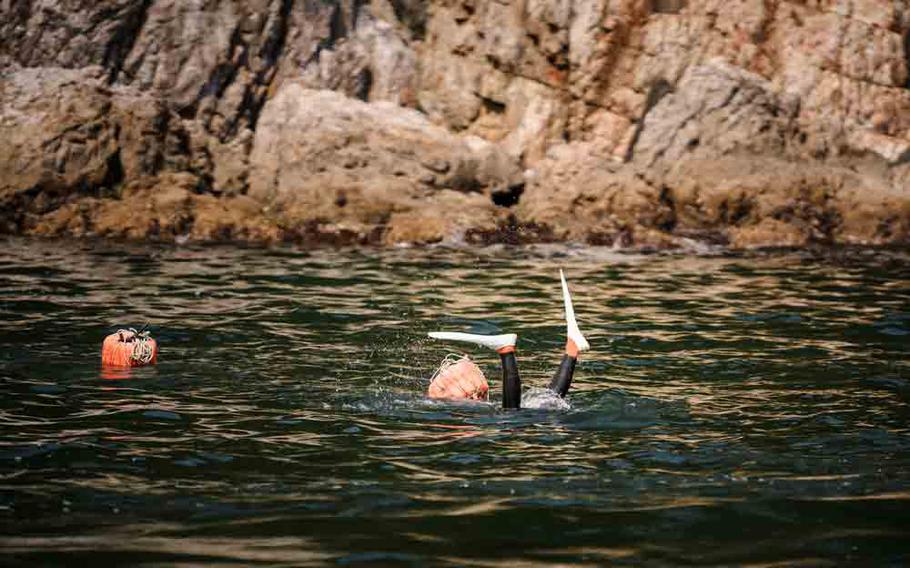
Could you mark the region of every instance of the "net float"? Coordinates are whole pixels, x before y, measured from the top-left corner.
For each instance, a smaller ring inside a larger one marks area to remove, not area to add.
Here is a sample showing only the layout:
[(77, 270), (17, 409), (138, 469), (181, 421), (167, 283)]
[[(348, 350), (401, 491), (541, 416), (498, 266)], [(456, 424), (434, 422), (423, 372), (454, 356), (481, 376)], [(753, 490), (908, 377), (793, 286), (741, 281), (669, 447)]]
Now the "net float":
[(109, 335), (104, 339), (102, 349), (102, 365), (121, 367), (139, 367), (157, 363), (158, 345), (145, 329), (138, 331), (130, 327), (129, 329), (121, 329), (114, 333)]

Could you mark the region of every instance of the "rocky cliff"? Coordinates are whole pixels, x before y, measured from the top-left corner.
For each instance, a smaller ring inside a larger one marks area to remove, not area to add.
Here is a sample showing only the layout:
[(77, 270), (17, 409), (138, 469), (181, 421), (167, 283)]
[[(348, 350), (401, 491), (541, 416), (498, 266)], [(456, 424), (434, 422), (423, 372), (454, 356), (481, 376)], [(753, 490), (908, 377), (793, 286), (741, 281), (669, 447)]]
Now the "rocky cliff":
[(0, 0), (0, 232), (40, 235), (93, 235), (129, 238), (374, 243), (461, 241), (474, 242), (568, 240), (619, 246), (673, 247), (698, 239), (740, 247), (818, 243), (905, 244), (910, 237), (910, 7), (906, 0), (447, 0), (435, 2), (416, 0)]

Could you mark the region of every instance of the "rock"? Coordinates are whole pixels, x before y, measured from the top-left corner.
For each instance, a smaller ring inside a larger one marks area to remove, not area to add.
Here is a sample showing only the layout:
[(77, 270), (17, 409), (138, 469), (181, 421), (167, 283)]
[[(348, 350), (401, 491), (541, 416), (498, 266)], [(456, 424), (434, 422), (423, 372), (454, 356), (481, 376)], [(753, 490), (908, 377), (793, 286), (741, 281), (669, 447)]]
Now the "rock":
[(276, 222), (263, 214), (261, 204), (245, 196), (222, 198), (197, 193), (194, 188), (199, 181), (192, 174), (167, 174), (154, 178), (142, 178), (129, 184), (118, 199), (100, 199), (88, 197), (66, 205), (43, 217), (29, 232), (34, 235), (49, 236), (71, 235), (171, 241), (189, 240), (200, 241), (220, 241), (233, 239), (266, 242), (282, 240), (284, 234)]
[(6, 172), (0, 183), (0, 200), (5, 206), (3, 223), (11, 230), (27, 230), (29, 215), (41, 215), (82, 196), (115, 196), (122, 182), (169, 171), (191, 170), (190, 160), (182, 143), (187, 135), (177, 120), (160, 101), (128, 88), (107, 88), (100, 68), (73, 70), (53, 68), (33, 68), (8, 73), (0, 86), (0, 102), (4, 111), (0, 116), (0, 171)]
[[(888, 211), (906, 211), (910, 203), (910, 195), (893, 189), (878, 176), (864, 175), (847, 167), (811, 165), (777, 159), (729, 158), (688, 162), (677, 167), (663, 180), (669, 190), (667, 196), (676, 211), (675, 232), (682, 234), (719, 233), (734, 246), (798, 246), (809, 242), (826, 244), (859, 242), (880, 243), (889, 241), (904, 242), (910, 237), (906, 227), (907, 223)], [(865, 217), (856, 215), (857, 201), (864, 201), (868, 207)], [(871, 219), (891, 220), (877, 224)]]
[[(910, 175), (906, 175), (903, 181), (889, 188), (880, 186), (873, 188), (859, 184), (852, 184), (843, 188), (839, 195), (840, 222), (834, 229), (834, 241), (841, 243), (864, 245), (882, 245), (898, 243), (903, 244), (910, 242), (910, 192)], [(910, 167), (906, 164), (905, 174), (910, 173)]]
[(908, 79), (906, 65), (902, 63), (903, 41), (899, 33), (834, 13), (813, 14), (809, 12), (801, 12), (799, 25), (788, 19), (779, 21), (776, 31), (780, 50), (787, 53), (802, 67), (809, 66), (837, 73), (853, 79), (890, 87), (903, 87)]
[(848, 142), (853, 149), (860, 152), (872, 152), (885, 160), (890, 164), (899, 164), (910, 160), (910, 140), (895, 138), (869, 130), (858, 130), (852, 132), (848, 138)]
[[(804, 131), (821, 132), (822, 145), (827, 145), (824, 139), (870, 124), (874, 116), (887, 135), (905, 137), (910, 130), (910, 92), (906, 89), (908, 68), (901, 39), (910, 28), (910, 22), (900, 24), (900, 29), (890, 30), (848, 17), (854, 9), (865, 12), (873, 2), (844, 2), (827, 7), (828, 13), (820, 13), (795, 4), (784, 3), (776, 10), (771, 42), (780, 57), (779, 71), (773, 79), (780, 89), (800, 98), (799, 120)], [(888, 8), (878, 12), (891, 21)]]
[(587, 117), (579, 137), (583, 140), (589, 142), (590, 151), (595, 153), (604, 159), (608, 159), (619, 162), (625, 161), (630, 154), (638, 130), (634, 124), (623, 115), (605, 110), (600, 110), (593, 113)]
[(810, 243), (851, 243), (878, 244), (910, 241), (910, 193), (893, 187), (879, 176), (859, 174), (851, 168), (835, 166), (824, 167), (776, 158), (735, 157), (683, 160), (662, 173), (593, 159), (586, 144), (573, 144), (551, 151), (549, 158), (540, 164), (517, 210), (521, 221), (548, 229), (556, 238), (604, 244), (658, 248), (680, 246), (688, 238), (746, 248), (765, 246), (800, 246)]
[(0, 5), (0, 231), (47, 234), (102, 234), (140, 238), (226, 238), (392, 244), (457, 239), (474, 242), (568, 239), (621, 246), (667, 247), (694, 238), (740, 246), (828, 242), (895, 243), (907, 241), (907, 193), (910, 182), (910, 95), (906, 37), (910, 36), (910, 8), (904, 0), (817, 0), (793, 2), (690, 0), (455, 0), (444, 2), (401, 0), (302, 2), (279, 0), (183, 2), (172, 0), (12, 0)]
[(150, 1), (145, 0), (77, 0), (64, 2), (19, 0), (0, 3), (0, 62), (5, 59), (25, 67), (77, 68), (103, 66), (107, 75), (116, 76), (142, 25)]
[(674, 163), (682, 159), (695, 159), (720, 156), (736, 152), (757, 155), (784, 155), (791, 139), (797, 134), (794, 122), (798, 105), (795, 101), (779, 98), (774, 92), (771, 84), (758, 76), (734, 67), (717, 59), (708, 64), (695, 66), (689, 69), (680, 81), (675, 91), (663, 97), (645, 116), (640, 135), (632, 150), (635, 161), (649, 167), (660, 161)]
[(219, 0), (206, 4), (184, 2), (173, 0), (154, 0), (145, 14), (145, 21), (124, 61), (116, 80), (167, 99), (181, 115), (198, 117), (208, 130), (223, 140), (246, 128), (253, 127), (256, 115), (265, 98), (269, 84), (277, 72), (276, 66), (286, 38), (289, 16), (286, 3), (279, 0), (257, 0), (250, 2)]
[(444, 190), (439, 192), (426, 202), (422, 202), (419, 207), (407, 211), (391, 213), (383, 239), (386, 244), (398, 244), (407, 243), (424, 244), (442, 242), (462, 242), (468, 232), (494, 232), (498, 224), (504, 221), (505, 217), (501, 211), (491, 207), (488, 200), (479, 195)]
[[(638, 176), (630, 168), (623, 168), (614, 162), (595, 157), (588, 143), (575, 143), (552, 151), (546, 160), (540, 163), (519, 204), (517, 213), (522, 222), (537, 226), (549, 227), (554, 237), (561, 240), (585, 241), (597, 244), (612, 244), (628, 246), (633, 244), (650, 245), (657, 241), (669, 245), (673, 237), (656, 239), (652, 231), (672, 229), (673, 213), (661, 200), (661, 190)], [(647, 234), (647, 242), (635, 239)]]
[(118, 149), (115, 125), (112, 119), (110, 94), (99, 81), (100, 69), (70, 70), (51, 68), (36, 68), (5, 74), (0, 85), (0, 158), (0, 199), (6, 204), (27, 194), (37, 199), (45, 198), (51, 200), (65, 196), (69, 192), (100, 187), (119, 175), (116, 164)]
[(166, 102), (141, 91), (128, 87), (116, 86), (111, 89), (112, 117), (116, 127), (119, 156), (123, 172), (122, 179), (129, 181), (146, 176), (153, 176), (163, 171), (195, 171), (196, 175), (201, 177), (209, 175), (208, 169), (195, 167), (191, 150), (188, 146), (191, 134), (177, 115), (171, 111)]
[(731, 228), (730, 243), (731, 247), (737, 249), (747, 249), (773, 247), (798, 247), (805, 246), (810, 240), (808, 233), (796, 226), (773, 218), (766, 218), (755, 224)]
[(357, 19), (356, 27), (348, 38), (329, 49), (320, 50), (315, 61), (306, 67), (301, 81), (309, 88), (337, 90), (351, 97), (366, 101), (387, 101), (406, 106), (414, 106), (416, 102), (417, 57), (403, 38), (389, 22), (375, 17), (367, 9), (362, 9)]
[[(347, 98), (335, 92), (310, 90), (297, 83), (286, 83), (266, 106), (260, 119), (250, 157), (250, 196), (281, 212), (285, 223), (300, 225), (310, 222), (337, 223), (365, 234), (385, 225), (395, 214), (402, 228), (407, 220), (420, 217), (400, 215), (422, 207), (434, 211), (440, 190), (467, 193), (480, 192), (482, 196), (473, 201), (478, 220), (494, 211), (491, 192), (516, 184), (520, 174), (516, 164), (494, 146), (481, 140), (460, 138), (431, 123), (419, 113), (387, 103), (368, 104)], [(451, 232), (471, 221), (471, 217), (449, 214), (439, 216)], [(414, 232), (396, 228), (389, 238), (399, 240)], [(418, 240), (427, 240), (426, 233), (420, 232)], [(452, 207), (464, 205), (456, 200)]]
[(41, 219), (31, 231), (32, 234), (47, 236), (71, 234), (82, 236), (101, 236), (140, 239), (151, 237), (172, 238), (186, 234), (192, 225), (192, 216), (190, 209), (196, 178), (188, 174), (176, 174), (159, 178), (142, 178), (129, 184), (119, 199), (100, 199), (88, 197), (66, 205)]
[(570, 12), (568, 2), (537, 2), (510, 4), (483, 2), (476, 7), (433, 5), (428, 14), (426, 39), (416, 50), (421, 63), (418, 85), (418, 102), (431, 118), (457, 131), (464, 130), (493, 141), (502, 141), (509, 153), (529, 163), (542, 157), (548, 145), (561, 140), (566, 127), (567, 109), (565, 97), (561, 90), (566, 84), (568, 64), (568, 33), (566, 29)]

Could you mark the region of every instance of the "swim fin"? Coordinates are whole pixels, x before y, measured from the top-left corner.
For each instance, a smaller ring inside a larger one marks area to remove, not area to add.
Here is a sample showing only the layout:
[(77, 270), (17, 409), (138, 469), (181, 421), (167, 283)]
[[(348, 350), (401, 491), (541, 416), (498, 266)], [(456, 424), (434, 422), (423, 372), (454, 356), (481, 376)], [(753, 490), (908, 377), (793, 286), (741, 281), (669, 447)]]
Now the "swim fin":
[(517, 334), (485, 335), (456, 332), (429, 332), (429, 337), (436, 339), (466, 342), (472, 343), (498, 351), (511, 347), (514, 347), (517, 342)]
[(584, 337), (579, 329), (567, 283), (562, 269), (560, 269), (560, 274), (565, 310), (565, 317), (567, 325), (567, 337), (574, 342), (579, 352), (584, 352), (589, 350), (590, 346), (588, 342)]

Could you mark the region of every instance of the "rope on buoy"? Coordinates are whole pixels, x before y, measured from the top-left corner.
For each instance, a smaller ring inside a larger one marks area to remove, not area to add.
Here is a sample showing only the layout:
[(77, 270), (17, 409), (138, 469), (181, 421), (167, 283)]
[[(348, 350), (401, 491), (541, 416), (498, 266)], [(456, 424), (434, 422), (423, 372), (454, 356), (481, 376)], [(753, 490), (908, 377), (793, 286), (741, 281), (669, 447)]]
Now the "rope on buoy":
[(102, 363), (107, 365), (136, 367), (156, 363), (158, 347), (157, 343), (146, 330), (147, 325), (138, 331), (134, 328), (121, 329), (105, 338), (102, 349)]
[(137, 332), (134, 328), (130, 328), (127, 330), (118, 330), (118, 334), (132, 334), (132, 340), (136, 343), (130, 356), (131, 361), (135, 361), (140, 365), (145, 365), (151, 362), (155, 354), (155, 348), (148, 331)]

